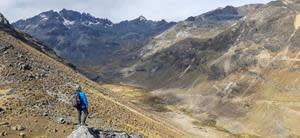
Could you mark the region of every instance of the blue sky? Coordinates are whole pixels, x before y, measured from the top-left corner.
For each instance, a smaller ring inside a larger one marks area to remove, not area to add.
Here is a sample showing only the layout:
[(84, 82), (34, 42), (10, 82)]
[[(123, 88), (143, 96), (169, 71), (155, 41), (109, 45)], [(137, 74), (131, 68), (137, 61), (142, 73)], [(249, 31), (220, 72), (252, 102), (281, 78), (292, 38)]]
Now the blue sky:
[(255, 3), (266, 3), (272, 0), (204, 0), (1, 0), (0, 5), (0, 12), (11, 22), (15, 21), (19, 19), (24, 19), (38, 14), (43, 11), (52, 10), (58, 11), (64, 8), (84, 12), (90, 13), (94, 16), (102, 18), (108, 18), (114, 22), (118, 22), (122, 20), (130, 20), (136, 18), (141, 15), (145, 16), (147, 19), (158, 20), (165, 19), (168, 21), (176, 21), (183, 20), (190, 16), (194, 16), (214, 9), (228, 5), (239, 6), (246, 4)]

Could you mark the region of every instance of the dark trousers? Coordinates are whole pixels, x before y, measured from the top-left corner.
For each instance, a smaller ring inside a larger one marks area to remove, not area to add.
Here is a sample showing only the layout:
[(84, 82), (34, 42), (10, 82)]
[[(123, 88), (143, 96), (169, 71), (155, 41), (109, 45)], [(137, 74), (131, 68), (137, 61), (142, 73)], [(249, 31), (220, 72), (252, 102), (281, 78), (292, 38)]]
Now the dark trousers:
[[(88, 116), (88, 113), (87, 109), (76, 108), (77, 110), (77, 119), (79, 124), (85, 124), (87, 116)], [(83, 119), (82, 119), (81, 115), (82, 117), (82, 112), (83, 114)]]

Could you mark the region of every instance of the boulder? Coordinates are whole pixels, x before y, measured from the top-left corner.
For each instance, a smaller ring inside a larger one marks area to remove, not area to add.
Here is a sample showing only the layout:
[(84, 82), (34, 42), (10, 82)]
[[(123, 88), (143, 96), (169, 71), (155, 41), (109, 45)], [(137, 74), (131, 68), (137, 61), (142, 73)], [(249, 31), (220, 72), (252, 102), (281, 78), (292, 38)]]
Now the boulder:
[(65, 124), (66, 123), (65, 119), (61, 117), (61, 118), (58, 119), (58, 122), (61, 124)]
[(44, 116), (48, 116), (48, 114), (49, 113), (45, 112), (41, 115)]
[(73, 131), (68, 137), (69, 138), (97, 138), (91, 134), (87, 127), (83, 126), (80, 126), (77, 130)]
[(25, 133), (22, 132), (18, 135), (23, 138), (24, 136), (25, 138)]
[(17, 126), (13, 126), (12, 125), (11, 130), (16, 131), (21, 131), (25, 130), (25, 127), (24, 127), (20, 125), (15, 125)]
[(141, 136), (133, 134), (131, 135), (124, 132), (108, 131), (104, 131), (96, 129), (89, 129), (85, 126), (79, 126), (79, 128), (71, 133), (68, 137), (69, 138), (141, 138)]
[(25, 130), (25, 127), (24, 127), (20, 125), (17, 125), (15, 126), (17, 131), (21, 131)]
[(30, 70), (31, 68), (32, 67), (28, 64), (22, 64), (20, 70)]
[(16, 131), (17, 129), (14, 125), (13, 127), (12, 125), (11, 130)]

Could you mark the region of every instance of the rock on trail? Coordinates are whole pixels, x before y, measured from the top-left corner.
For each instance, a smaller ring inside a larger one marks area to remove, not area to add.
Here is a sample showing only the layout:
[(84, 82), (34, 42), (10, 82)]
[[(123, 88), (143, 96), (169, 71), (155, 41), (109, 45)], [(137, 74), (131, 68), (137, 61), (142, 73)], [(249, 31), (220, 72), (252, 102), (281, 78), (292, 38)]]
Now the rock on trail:
[(69, 138), (142, 138), (138, 135), (130, 135), (124, 132), (105, 131), (101, 131), (101, 130), (87, 128), (86, 126), (80, 126), (77, 130), (73, 131), (68, 137)]

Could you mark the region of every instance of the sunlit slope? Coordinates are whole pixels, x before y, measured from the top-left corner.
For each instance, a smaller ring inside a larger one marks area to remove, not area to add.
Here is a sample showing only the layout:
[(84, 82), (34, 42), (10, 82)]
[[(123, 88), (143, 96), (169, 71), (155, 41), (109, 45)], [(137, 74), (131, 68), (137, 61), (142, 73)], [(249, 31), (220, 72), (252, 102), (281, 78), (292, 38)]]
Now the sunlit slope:
[[(300, 98), (299, 87), (300, 43), (299, 39), (300, 35), (299, 25), (300, 3), (296, 0), (279, 0), (268, 3), (256, 12), (243, 18), (238, 22), (211, 40), (204, 40), (191, 46), (187, 45), (177, 46), (177, 49), (169, 48), (154, 56), (154, 63), (149, 60), (144, 61), (144, 67), (151, 67), (160, 63), (164, 63), (161, 69), (156, 72), (160, 73), (164, 71), (168, 73), (173, 71), (173, 66), (166, 68), (165, 66), (173, 62), (177, 65), (182, 68), (171, 76), (169, 80), (180, 81), (186, 77), (190, 83), (176, 87), (167, 87), (151, 92), (162, 99), (161, 103), (164, 107), (176, 112), (186, 115), (196, 120), (192, 125), (207, 128), (214, 128), (223, 132), (237, 136), (280, 137), (295, 137), (299, 136), (299, 106)], [(191, 55), (192, 62), (178, 59), (193, 52), (198, 54)], [(211, 51), (213, 49), (213, 56), (203, 54)], [(177, 52), (178, 58), (170, 56)], [(197, 64), (201, 59), (205, 59), (201, 64)], [(173, 117), (178, 121), (180, 118)], [(131, 76), (142, 73), (139, 72)]]

